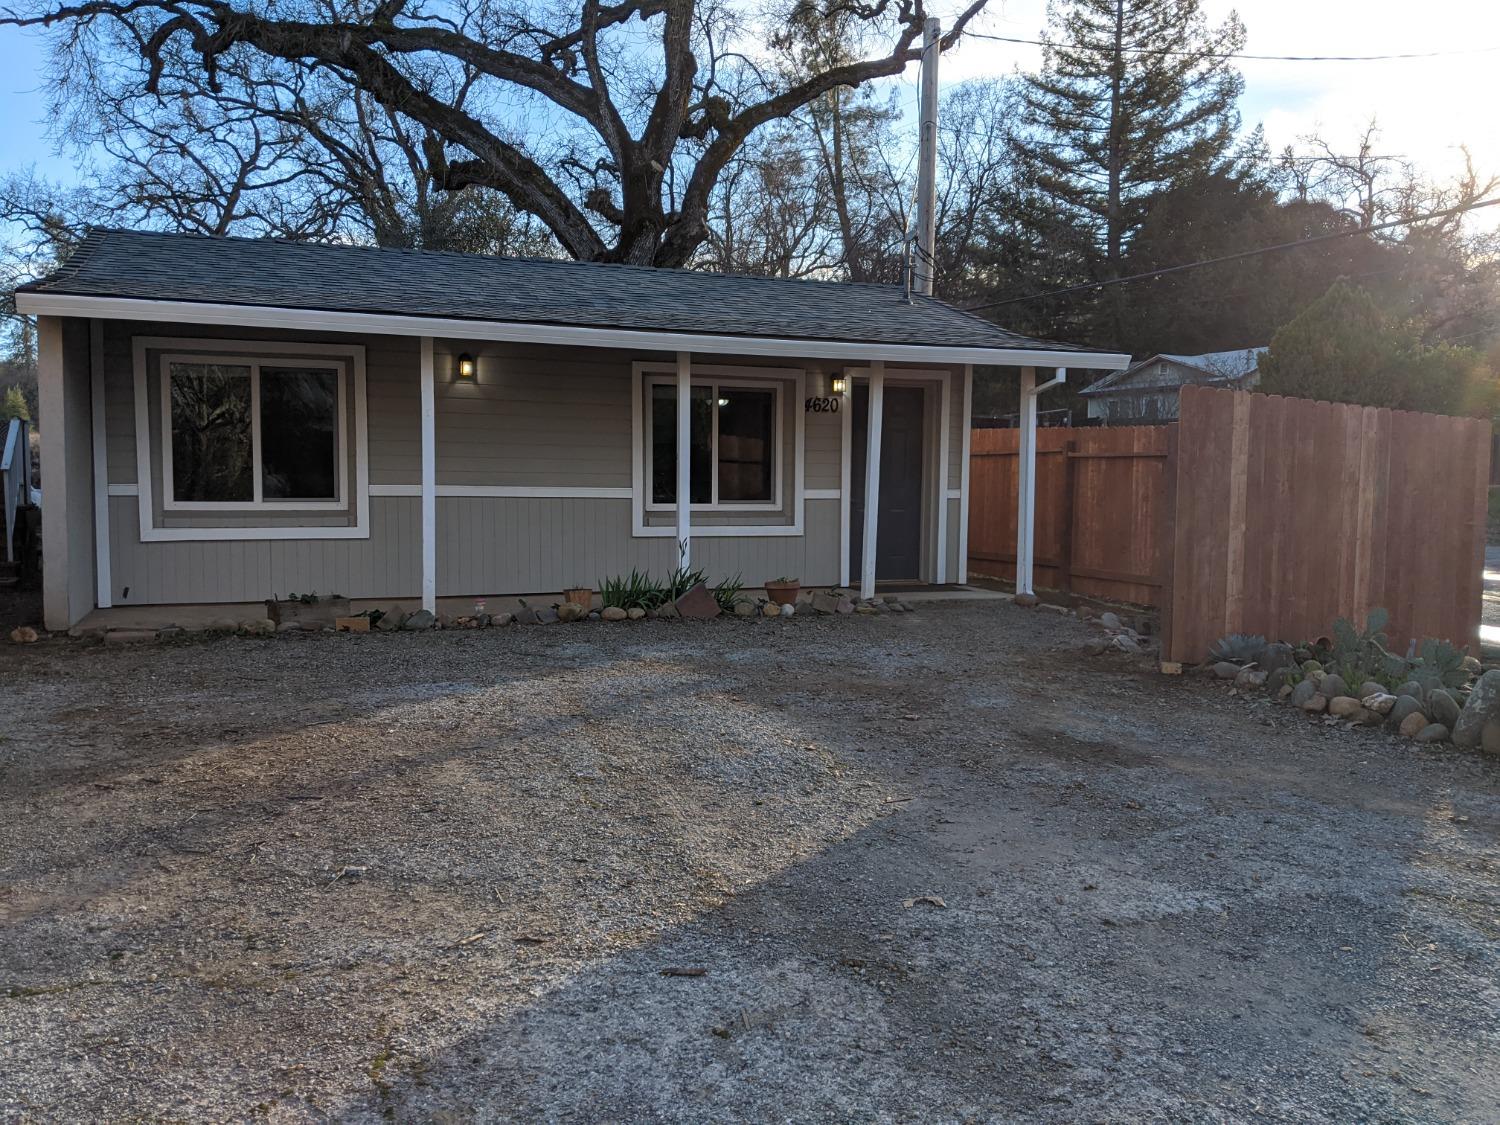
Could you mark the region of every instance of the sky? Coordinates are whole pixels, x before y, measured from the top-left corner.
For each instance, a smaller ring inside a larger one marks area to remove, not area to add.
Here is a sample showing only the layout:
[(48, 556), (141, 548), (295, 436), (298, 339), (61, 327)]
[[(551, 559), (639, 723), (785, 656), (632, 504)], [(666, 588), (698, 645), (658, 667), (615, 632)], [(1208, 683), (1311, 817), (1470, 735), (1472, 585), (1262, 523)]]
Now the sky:
[[(1273, 151), (1317, 130), (1342, 150), (1355, 141), (1373, 115), (1381, 127), (1382, 151), (1414, 160), (1431, 178), (1447, 179), (1462, 167), (1459, 145), (1467, 142), (1481, 171), (1500, 172), (1500, 102), (1494, 94), (1500, 70), (1500, 4), (1492, 0), (1239, 0), (1202, 0), (1205, 11), (1215, 22), (1237, 9), (1248, 31), (1247, 53), (1314, 55), (1469, 51), (1434, 59), (1375, 62), (1240, 62), (1247, 90), (1240, 106), (1246, 127), (1263, 124)], [(49, 177), (72, 180), (72, 163), (58, 156), (44, 125), (45, 101), (41, 87), (45, 51), (37, 34), (0, 28), (0, 175), (33, 165)], [(942, 84), (1036, 68), (1041, 58), (1037, 47), (970, 40), (942, 59)], [(1045, 24), (1046, 0), (993, 0), (975, 30), (1034, 39)]]

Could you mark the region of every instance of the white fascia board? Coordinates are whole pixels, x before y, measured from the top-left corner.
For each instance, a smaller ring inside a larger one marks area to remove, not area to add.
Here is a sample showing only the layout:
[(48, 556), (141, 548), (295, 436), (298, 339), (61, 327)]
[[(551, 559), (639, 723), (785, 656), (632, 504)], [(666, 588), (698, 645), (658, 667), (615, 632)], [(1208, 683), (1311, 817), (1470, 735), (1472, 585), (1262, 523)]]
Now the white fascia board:
[(675, 352), (679, 351), (868, 362), (877, 358), (889, 363), (925, 363), (1088, 368), (1118, 370), (1129, 366), (1130, 356), (1114, 353), (970, 347), (948, 347), (702, 334), (337, 311), (28, 292), (16, 293), (17, 310), (23, 314), (89, 317), (188, 324), (235, 325), (322, 332), (351, 332), (406, 336), (440, 336), (460, 339)]

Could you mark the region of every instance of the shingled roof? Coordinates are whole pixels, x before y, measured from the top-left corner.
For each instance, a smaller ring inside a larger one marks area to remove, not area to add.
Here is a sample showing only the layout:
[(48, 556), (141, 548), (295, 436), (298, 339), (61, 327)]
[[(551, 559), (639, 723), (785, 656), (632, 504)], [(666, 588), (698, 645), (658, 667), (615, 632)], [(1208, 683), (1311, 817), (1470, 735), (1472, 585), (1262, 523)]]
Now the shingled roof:
[(928, 296), (907, 296), (900, 286), (747, 277), (674, 269), (255, 239), (93, 229), (59, 271), (18, 291), (23, 293), (186, 302), (485, 321), (800, 340), (1007, 350), (1075, 351), (1074, 346), (1028, 339)]

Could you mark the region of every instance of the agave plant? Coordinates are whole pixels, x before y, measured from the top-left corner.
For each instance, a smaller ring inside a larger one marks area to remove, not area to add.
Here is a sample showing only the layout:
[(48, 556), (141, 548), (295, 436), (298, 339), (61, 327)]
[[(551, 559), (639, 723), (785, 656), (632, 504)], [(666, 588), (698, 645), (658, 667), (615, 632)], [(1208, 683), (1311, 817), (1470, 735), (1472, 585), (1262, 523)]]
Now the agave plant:
[(1209, 659), (1214, 662), (1227, 662), (1245, 664), (1257, 662), (1264, 653), (1268, 642), (1264, 636), (1236, 633), (1221, 638), (1212, 645), (1209, 651)]

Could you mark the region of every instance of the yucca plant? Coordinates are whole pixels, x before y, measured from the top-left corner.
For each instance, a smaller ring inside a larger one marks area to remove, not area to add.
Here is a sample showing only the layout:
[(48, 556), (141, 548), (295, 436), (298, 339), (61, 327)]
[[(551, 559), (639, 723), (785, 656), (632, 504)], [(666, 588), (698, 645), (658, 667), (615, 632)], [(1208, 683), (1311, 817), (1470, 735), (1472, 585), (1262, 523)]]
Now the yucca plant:
[(658, 608), (666, 598), (663, 587), (646, 573), (633, 568), (628, 576), (614, 576), (597, 582), (603, 608), (616, 607), (622, 609), (640, 608), (647, 610)]
[(744, 588), (741, 574), (736, 574), (733, 578), (722, 581), (713, 591), (714, 598), (722, 612), (732, 612), (735, 604)]

